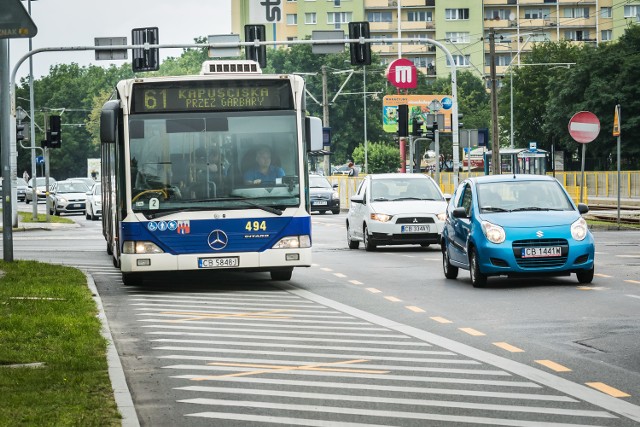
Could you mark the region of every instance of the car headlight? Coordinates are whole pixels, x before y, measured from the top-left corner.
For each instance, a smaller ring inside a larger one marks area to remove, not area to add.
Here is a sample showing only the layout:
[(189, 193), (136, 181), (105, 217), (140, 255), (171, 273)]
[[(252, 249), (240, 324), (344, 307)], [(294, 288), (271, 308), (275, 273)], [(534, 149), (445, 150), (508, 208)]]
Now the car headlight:
[(165, 252), (154, 243), (147, 241), (125, 241), (123, 244), (123, 253), (128, 254), (147, 254), (162, 253)]
[(281, 239), (275, 244), (273, 245), (272, 249), (288, 249), (303, 248), (307, 248), (311, 247), (311, 240), (309, 235), (302, 235), (298, 236), (288, 236)]
[(486, 238), (491, 242), (497, 244), (504, 242), (506, 235), (504, 230), (501, 226), (491, 223), (487, 221), (482, 221), (481, 226), (482, 226), (482, 230)]
[(580, 241), (584, 240), (587, 234), (588, 229), (587, 222), (581, 217), (571, 225), (571, 235), (576, 241)]
[(60, 197), (56, 200), (60, 203), (66, 204), (67, 203), (67, 199), (63, 198), (64, 197)]
[(376, 221), (383, 222), (387, 222), (391, 220), (393, 216), (391, 215), (379, 213), (371, 213), (370, 216), (371, 219)]
[(339, 193), (337, 192), (333, 192), (332, 195), (332, 200), (336, 200), (340, 198)]
[(436, 215), (438, 220), (443, 222), (446, 221), (446, 212), (441, 212)]

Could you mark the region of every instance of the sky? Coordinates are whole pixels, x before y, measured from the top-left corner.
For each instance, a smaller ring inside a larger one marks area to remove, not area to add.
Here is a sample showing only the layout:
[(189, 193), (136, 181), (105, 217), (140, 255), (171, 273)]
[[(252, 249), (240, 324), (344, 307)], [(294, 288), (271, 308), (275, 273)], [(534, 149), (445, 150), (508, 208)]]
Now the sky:
[[(184, 44), (193, 43), (195, 38), (218, 34), (231, 34), (231, 0), (112, 0), (101, 2), (93, 0), (31, 0), (32, 18), (38, 30), (37, 34), (32, 40), (33, 49), (51, 47), (93, 46), (95, 37), (127, 37), (127, 43), (131, 44), (131, 30), (135, 28), (159, 27), (159, 44)], [(94, 65), (108, 66), (111, 62), (102, 60), (95, 61), (95, 51), (79, 51), (75, 52), (45, 52), (36, 54), (33, 58), (34, 79), (49, 74), (49, 68), (53, 65), (63, 63), (76, 63), (82, 66)], [(11, 71), (19, 59), (29, 51), (28, 39), (9, 39)], [(182, 49), (162, 49), (160, 53), (161, 59), (170, 56), (175, 57), (181, 54)], [(28, 59), (19, 68), (16, 80), (28, 76), (29, 69)], [(131, 61), (131, 52), (129, 51), (127, 61), (112, 61), (116, 65)], [(27, 0), (21, 2), (27, 10)]]

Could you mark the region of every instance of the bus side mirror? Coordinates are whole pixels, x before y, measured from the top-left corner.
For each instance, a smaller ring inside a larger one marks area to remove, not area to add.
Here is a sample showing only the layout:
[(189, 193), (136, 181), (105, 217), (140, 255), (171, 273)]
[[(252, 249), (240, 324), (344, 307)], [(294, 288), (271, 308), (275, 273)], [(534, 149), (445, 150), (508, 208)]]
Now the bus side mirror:
[(117, 121), (117, 116), (120, 106), (119, 101), (115, 100), (112, 100), (105, 103), (101, 111), (100, 122), (100, 139), (102, 143), (116, 143)]
[(321, 151), (323, 148), (323, 138), (322, 119), (315, 117), (305, 117), (305, 130), (307, 150), (308, 152)]

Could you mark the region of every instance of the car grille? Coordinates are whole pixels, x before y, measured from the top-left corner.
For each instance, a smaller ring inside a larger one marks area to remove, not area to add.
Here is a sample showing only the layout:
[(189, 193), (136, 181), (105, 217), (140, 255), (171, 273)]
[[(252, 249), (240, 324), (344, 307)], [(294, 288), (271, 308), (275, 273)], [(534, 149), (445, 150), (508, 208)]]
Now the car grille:
[[(546, 268), (562, 266), (566, 263), (568, 254), (568, 243), (566, 239), (532, 239), (530, 240), (524, 240), (514, 241), (512, 246), (515, 259), (518, 265), (523, 268)], [(529, 258), (521, 258), (522, 249), (528, 247), (557, 247), (557, 246), (561, 247), (561, 256), (557, 257)]]
[(434, 219), (431, 217), (402, 217), (397, 219), (396, 224), (418, 224), (435, 223)]

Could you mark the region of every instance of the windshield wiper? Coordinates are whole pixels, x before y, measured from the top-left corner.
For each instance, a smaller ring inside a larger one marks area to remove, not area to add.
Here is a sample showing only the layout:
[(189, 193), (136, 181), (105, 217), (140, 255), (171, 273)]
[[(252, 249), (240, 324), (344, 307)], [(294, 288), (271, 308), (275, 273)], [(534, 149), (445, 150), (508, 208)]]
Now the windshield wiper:
[(536, 207), (530, 206), (532, 207), (524, 207), (513, 209), (512, 212), (521, 211), (541, 211), (560, 210), (558, 209), (552, 208), (548, 208)]
[(499, 207), (486, 206), (480, 208), (485, 211), (500, 212), (509, 212), (509, 210), (502, 208)]
[(377, 197), (372, 199), (374, 200), (372, 201), (389, 201), (389, 199), (384, 197)]
[(283, 214), (283, 210), (270, 206), (264, 205), (254, 202), (250, 201), (245, 198), (228, 198), (225, 200), (229, 200), (240, 201), (244, 203), (260, 209), (273, 214), (280, 216)]

